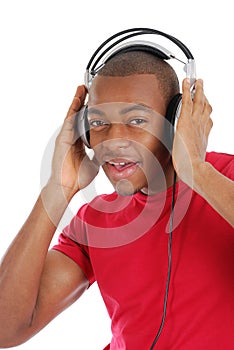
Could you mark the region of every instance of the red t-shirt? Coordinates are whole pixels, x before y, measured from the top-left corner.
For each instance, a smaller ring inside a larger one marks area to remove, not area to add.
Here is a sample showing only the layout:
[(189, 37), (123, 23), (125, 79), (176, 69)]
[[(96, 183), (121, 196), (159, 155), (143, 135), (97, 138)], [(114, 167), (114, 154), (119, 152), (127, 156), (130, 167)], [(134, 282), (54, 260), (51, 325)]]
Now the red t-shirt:
[[(110, 347), (111, 350), (149, 350), (160, 325), (162, 315), (168, 264), (168, 225), (171, 207), (172, 187), (165, 192), (154, 196), (147, 196), (140, 192), (130, 197), (122, 197), (115, 194), (99, 196), (90, 203), (83, 206), (60, 236), (59, 243), (54, 248), (70, 257), (81, 267), (91, 284), (96, 280), (112, 321), (113, 336)], [(176, 185), (177, 196), (175, 211), (172, 250), (172, 270), (165, 326), (155, 348), (160, 350), (229, 350), (234, 349), (234, 229), (197, 194), (180, 181)], [(226, 176), (234, 180), (234, 156), (214, 153), (209, 153), (206, 160)]]

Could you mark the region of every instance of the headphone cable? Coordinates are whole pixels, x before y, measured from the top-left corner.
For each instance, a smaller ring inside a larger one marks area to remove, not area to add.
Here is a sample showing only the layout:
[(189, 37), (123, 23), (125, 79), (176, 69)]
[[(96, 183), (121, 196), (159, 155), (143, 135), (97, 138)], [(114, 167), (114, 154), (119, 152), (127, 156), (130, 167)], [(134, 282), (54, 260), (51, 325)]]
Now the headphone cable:
[(153, 350), (160, 336), (164, 326), (166, 317), (169, 289), (171, 277), (172, 261), (172, 241), (174, 213), (175, 202), (176, 182), (176, 172), (174, 171), (173, 187), (172, 194), (171, 210), (170, 217), (169, 228), (168, 249), (168, 266), (167, 279), (165, 293), (164, 297), (163, 312), (161, 323), (158, 331), (150, 348), (150, 350)]

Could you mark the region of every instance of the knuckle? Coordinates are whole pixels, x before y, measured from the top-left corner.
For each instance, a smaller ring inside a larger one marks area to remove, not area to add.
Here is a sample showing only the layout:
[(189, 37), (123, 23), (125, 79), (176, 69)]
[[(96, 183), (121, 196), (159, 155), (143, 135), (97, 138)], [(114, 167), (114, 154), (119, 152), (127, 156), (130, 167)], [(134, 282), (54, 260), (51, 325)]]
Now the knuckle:
[(61, 137), (60, 133), (56, 138), (55, 141), (55, 146), (58, 146), (60, 143)]
[(211, 112), (212, 114), (213, 109), (211, 105), (210, 104), (210, 103), (207, 104), (207, 108), (210, 114)]
[(210, 114), (212, 113), (213, 109), (211, 105), (207, 99), (206, 102), (206, 108)]

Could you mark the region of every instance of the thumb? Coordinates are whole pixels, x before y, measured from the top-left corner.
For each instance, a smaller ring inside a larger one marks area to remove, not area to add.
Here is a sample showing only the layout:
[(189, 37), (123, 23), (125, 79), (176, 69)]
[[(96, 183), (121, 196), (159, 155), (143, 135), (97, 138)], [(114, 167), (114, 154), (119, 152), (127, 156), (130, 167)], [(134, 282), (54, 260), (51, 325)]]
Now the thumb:
[(68, 118), (72, 116), (77, 113), (84, 104), (84, 103), (86, 97), (87, 91), (85, 86), (83, 85), (79, 86), (78, 86), (74, 97), (67, 113), (66, 118)]

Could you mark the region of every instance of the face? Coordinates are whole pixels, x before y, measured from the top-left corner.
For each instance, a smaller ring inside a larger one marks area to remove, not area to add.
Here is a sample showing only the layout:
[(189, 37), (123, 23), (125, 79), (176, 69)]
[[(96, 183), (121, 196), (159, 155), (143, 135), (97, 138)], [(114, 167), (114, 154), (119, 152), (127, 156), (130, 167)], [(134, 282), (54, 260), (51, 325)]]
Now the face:
[(164, 133), (166, 106), (160, 91), (156, 77), (153, 75), (133, 75), (125, 77), (111, 77), (97, 76), (94, 80), (90, 91), (88, 104), (89, 108), (88, 116), (90, 128), (90, 143), (95, 153), (95, 157), (103, 167), (104, 171), (118, 193), (122, 195), (130, 195), (140, 190), (149, 194), (157, 193), (170, 186), (173, 172), (170, 154), (162, 142)]

